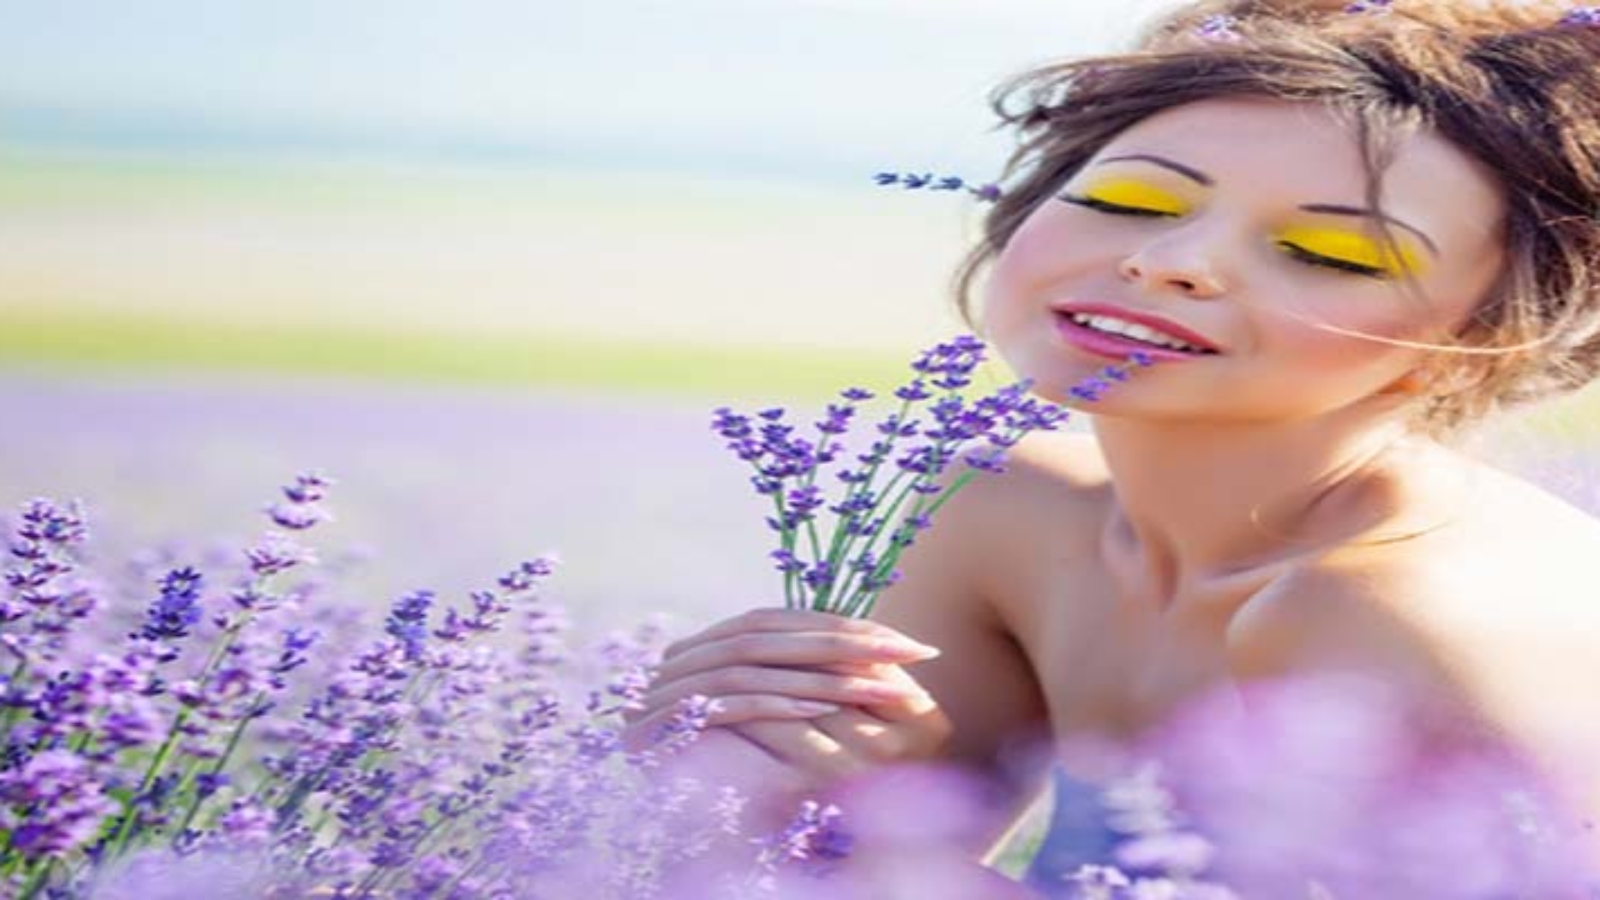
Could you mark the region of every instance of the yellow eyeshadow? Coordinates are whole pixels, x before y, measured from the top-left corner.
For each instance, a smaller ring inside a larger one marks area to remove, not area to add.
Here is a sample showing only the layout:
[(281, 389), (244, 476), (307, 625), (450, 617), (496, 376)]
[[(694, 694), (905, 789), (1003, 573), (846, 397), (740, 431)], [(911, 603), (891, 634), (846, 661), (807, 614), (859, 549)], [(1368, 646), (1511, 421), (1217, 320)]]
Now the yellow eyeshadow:
[(1190, 212), (1190, 205), (1176, 196), (1146, 183), (1127, 179), (1115, 179), (1096, 183), (1086, 191), (1084, 197), (1105, 203), (1172, 215), (1182, 215)]
[(1423, 267), (1422, 259), (1411, 249), (1403, 244), (1393, 248), (1386, 247), (1375, 238), (1363, 234), (1338, 229), (1309, 227), (1295, 227), (1284, 231), (1277, 237), (1280, 241), (1294, 245), (1312, 254), (1393, 273), (1419, 273)]

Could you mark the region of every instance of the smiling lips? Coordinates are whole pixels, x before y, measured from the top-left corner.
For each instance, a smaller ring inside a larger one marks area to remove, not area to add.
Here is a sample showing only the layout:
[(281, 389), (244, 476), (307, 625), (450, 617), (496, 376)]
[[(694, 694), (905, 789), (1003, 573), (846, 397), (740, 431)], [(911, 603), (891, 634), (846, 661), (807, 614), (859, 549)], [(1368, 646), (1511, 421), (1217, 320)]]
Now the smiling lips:
[(1098, 355), (1122, 358), (1135, 350), (1170, 359), (1190, 359), (1217, 354), (1221, 351), (1213, 343), (1181, 326), (1164, 319), (1103, 304), (1075, 304), (1051, 307), (1057, 318), (1058, 328), (1064, 337), (1081, 348)]

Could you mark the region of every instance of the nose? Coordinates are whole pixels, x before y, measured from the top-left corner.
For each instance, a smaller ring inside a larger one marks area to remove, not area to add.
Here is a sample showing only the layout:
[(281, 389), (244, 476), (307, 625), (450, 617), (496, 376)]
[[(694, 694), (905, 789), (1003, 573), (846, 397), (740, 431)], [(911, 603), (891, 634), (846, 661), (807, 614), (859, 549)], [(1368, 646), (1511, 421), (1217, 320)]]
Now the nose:
[(1141, 245), (1121, 261), (1118, 271), (1125, 280), (1140, 285), (1153, 292), (1175, 292), (1194, 299), (1213, 298), (1225, 292), (1226, 283), (1217, 270), (1215, 250), (1197, 235), (1185, 237), (1169, 232), (1160, 239)]

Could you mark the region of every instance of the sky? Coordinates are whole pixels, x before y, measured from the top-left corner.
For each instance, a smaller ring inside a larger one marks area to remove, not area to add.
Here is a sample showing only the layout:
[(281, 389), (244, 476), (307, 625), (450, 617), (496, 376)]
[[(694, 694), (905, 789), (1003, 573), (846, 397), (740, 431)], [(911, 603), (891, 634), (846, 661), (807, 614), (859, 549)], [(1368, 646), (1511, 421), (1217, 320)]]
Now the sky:
[(1116, 48), (1168, 0), (745, 0), (240, 0), (60, 0), (50, 3), (0, 1), (0, 142), (166, 152), (388, 155), (487, 163), (793, 173), (798, 178), (860, 169), (992, 166), (1003, 154), (1004, 141), (987, 133), (986, 91), (1009, 72), (1052, 57)]

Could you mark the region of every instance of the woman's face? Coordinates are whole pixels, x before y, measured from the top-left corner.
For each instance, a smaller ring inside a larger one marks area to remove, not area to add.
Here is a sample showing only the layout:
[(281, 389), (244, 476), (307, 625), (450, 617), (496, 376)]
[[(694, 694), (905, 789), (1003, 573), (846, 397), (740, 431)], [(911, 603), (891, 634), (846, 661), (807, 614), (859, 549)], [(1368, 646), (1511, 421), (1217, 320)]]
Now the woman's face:
[(1189, 104), (1154, 115), (1123, 132), (1032, 213), (995, 261), (983, 309), (984, 330), (1019, 374), (1036, 379), (1040, 393), (1053, 399), (1137, 345), (1103, 332), (1133, 318), (1192, 349), (1156, 351), (1160, 362), (1102, 400), (1106, 413), (1252, 421), (1294, 419), (1326, 413), (1379, 393), (1417, 367), (1427, 351), (1352, 336), (1345, 331), (1404, 341), (1441, 342), (1466, 322), (1496, 282), (1503, 265), (1503, 202), (1499, 180), (1454, 145), (1427, 131), (1406, 138), (1383, 180), (1383, 216), (1396, 243), (1388, 244), (1367, 198), (1369, 181), (1352, 127), (1320, 105), (1254, 98), (1227, 98)]

